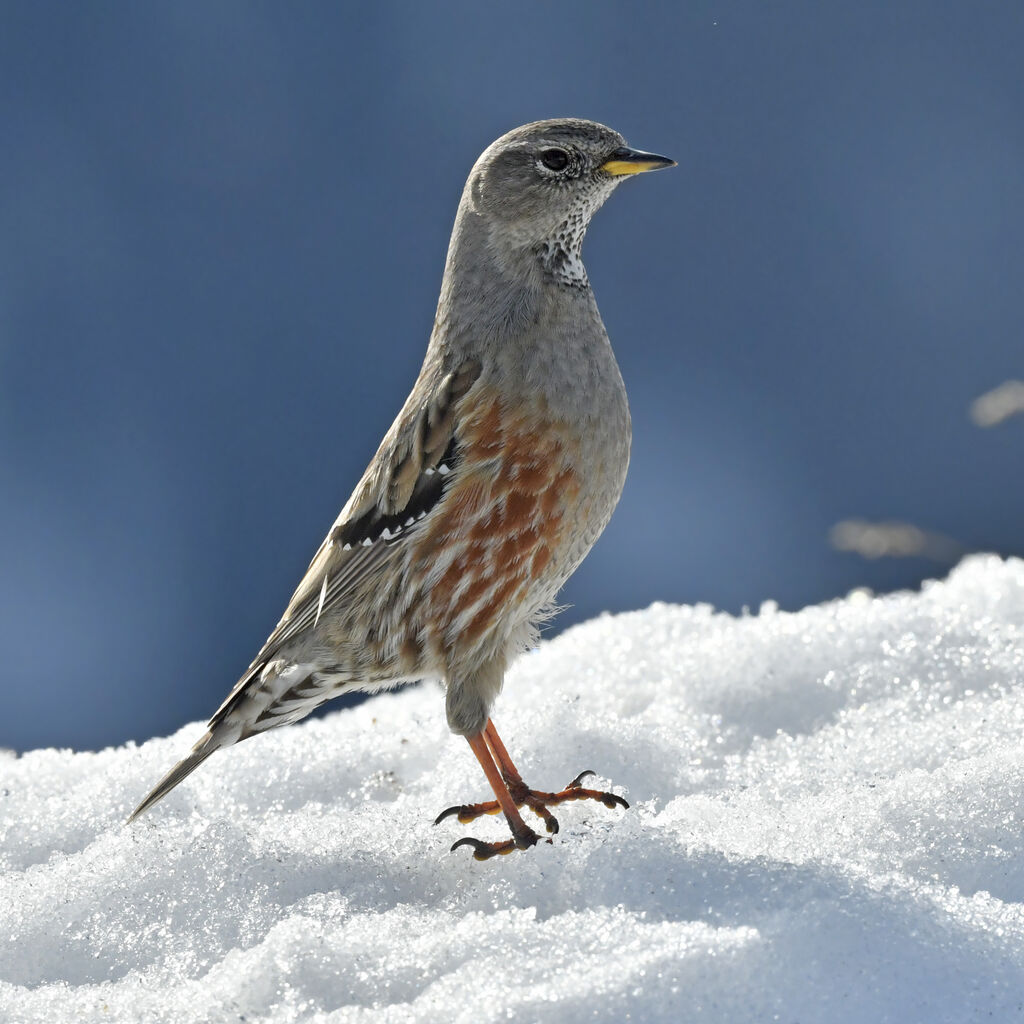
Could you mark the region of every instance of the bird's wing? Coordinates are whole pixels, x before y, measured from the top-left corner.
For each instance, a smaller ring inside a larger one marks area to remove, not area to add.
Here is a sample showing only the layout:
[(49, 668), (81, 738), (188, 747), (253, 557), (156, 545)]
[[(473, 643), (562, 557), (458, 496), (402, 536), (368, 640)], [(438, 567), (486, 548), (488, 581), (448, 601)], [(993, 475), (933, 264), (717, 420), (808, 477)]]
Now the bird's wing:
[[(258, 682), (263, 667), (288, 641), (315, 624), (324, 612), (344, 601), (353, 588), (383, 563), (418, 527), (447, 490), (449, 479), (461, 459), (457, 424), (459, 404), (480, 377), (481, 365), (470, 359), (446, 374), (440, 368), (421, 377), (356, 489), (314, 557), (278, 625), (258, 655), (209, 722), (208, 730), (195, 745), (191, 754), (174, 767), (135, 810), (129, 821), (136, 818), (170, 791), (224, 743), (262, 731), (259, 727), (243, 731), (240, 736), (225, 740), (218, 729)], [(285, 717), (264, 725), (284, 724)]]
[(289, 640), (315, 625), (324, 613), (345, 600), (350, 591), (381, 565), (415, 532), (419, 523), (447, 490), (448, 480), (459, 459), (459, 439), (455, 431), (457, 406), (480, 377), (481, 364), (471, 358), (445, 374), (437, 373), (433, 382), (421, 379), (392, 426), (351, 497), (315, 555), (281, 619), (252, 664), (221, 707), (226, 710), (236, 695)]

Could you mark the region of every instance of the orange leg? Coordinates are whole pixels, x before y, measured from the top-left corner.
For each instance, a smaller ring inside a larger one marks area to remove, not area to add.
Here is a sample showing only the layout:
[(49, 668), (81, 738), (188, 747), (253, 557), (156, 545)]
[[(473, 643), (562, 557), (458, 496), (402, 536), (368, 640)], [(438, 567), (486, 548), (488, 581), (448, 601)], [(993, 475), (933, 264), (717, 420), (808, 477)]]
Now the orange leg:
[(514, 782), (520, 783), (523, 781), (509, 755), (491, 719), (488, 719), (483, 734), (498, 766), (507, 784)]
[(529, 789), (521, 777), (497, 732), (492, 721), (488, 720), (484, 730), (468, 740), (483, 768), (498, 800), (484, 803), (450, 807), (439, 815), (435, 824), (454, 814), (462, 824), (468, 823), (483, 815), (504, 812), (514, 838), (503, 843), (486, 843), (470, 838), (462, 839), (452, 846), (452, 850), (462, 845), (473, 845), (476, 858), (482, 860), (498, 854), (508, 853), (517, 848), (524, 849), (535, 844), (538, 837), (523, 821), (517, 809), (525, 804), (544, 820), (548, 833), (556, 833), (560, 827), (548, 807), (570, 801), (588, 799), (599, 801), (609, 808), (630, 806), (625, 800), (615, 794), (582, 788), (581, 782), (591, 771), (583, 771), (562, 791), (554, 793)]
[(495, 811), (484, 810), (480, 813), (495, 813), (500, 809), (504, 814), (511, 830), (513, 839), (498, 843), (486, 843), (469, 837), (459, 840), (451, 847), (452, 851), (463, 845), (471, 845), (474, 849), (474, 858), (484, 860), (496, 855), (509, 853), (516, 849), (526, 849), (536, 844), (539, 837), (523, 820), (504, 780), (493, 759), (483, 731), (466, 739), (480, 763), (497, 799)]

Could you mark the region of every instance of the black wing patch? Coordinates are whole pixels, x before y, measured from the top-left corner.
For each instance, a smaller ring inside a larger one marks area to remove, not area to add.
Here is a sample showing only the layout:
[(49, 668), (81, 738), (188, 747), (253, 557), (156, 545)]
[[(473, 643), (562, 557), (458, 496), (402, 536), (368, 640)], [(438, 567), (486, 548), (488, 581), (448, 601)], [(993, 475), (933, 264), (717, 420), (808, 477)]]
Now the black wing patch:
[(384, 514), (376, 507), (369, 509), (364, 515), (335, 526), (330, 535), (331, 542), (341, 546), (343, 550), (361, 547), (369, 547), (381, 541), (389, 545), (399, 540), (403, 532), (414, 527), (441, 499), (447, 490), (451, 475), (461, 460), (461, 452), (457, 437), (453, 436), (436, 467), (428, 466), (422, 471), (404, 508), (392, 514)]

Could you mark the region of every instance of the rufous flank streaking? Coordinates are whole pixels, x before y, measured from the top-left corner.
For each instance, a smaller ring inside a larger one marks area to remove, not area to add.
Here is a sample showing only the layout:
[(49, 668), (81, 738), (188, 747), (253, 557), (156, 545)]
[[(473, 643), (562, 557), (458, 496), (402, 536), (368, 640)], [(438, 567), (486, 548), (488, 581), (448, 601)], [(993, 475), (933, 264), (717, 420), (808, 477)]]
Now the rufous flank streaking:
[(436, 821), (454, 815), (462, 823), (501, 810), (512, 836), (501, 843), (461, 838), (479, 860), (531, 846), (540, 838), (519, 814), (524, 804), (541, 817), (550, 833), (559, 829), (550, 806), (587, 798), (626, 808), (622, 797), (582, 787), (583, 774), (558, 793), (527, 788), (489, 716), (511, 660), (536, 641), (538, 624), (549, 614), (556, 594), (602, 533), (622, 492), (629, 459), (631, 427), (625, 388), (581, 260), (582, 241), (592, 215), (628, 176), (673, 165), (673, 160), (629, 148), (619, 133), (589, 120), (559, 119), (530, 123), (499, 138), (477, 160), (466, 183), (453, 229), (434, 326), (417, 382), (357, 487), (317, 552), (272, 635), (210, 721), (206, 733), (133, 812), (132, 820), (157, 802), (214, 752), (269, 729), (297, 721), (331, 698), (351, 691), (375, 691), (432, 676), (445, 684), (447, 719), (452, 731), (467, 738), (497, 800), (449, 808)]

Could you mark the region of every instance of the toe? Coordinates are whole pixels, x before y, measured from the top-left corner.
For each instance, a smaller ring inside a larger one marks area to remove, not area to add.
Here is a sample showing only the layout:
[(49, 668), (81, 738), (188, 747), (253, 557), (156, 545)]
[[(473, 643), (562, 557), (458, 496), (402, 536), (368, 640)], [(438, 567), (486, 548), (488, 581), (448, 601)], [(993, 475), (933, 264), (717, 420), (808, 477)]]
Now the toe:
[(456, 817), (460, 823), (467, 824), (484, 815), (492, 815), (500, 813), (501, 808), (496, 801), (473, 805), (457, 805), (445, 809), (434, 821), (435, 826), (448, 817)]
[(476, 860), (484, 861), (496, 856), (509, 854), (519, 848), (515, 840), (508, 840), (497, 843), (487, 843), (471, 837), (466, 837), (455, 842), (450, 849), (450, 853), (463, 846), (469, 846), (474, 850), (473, 855)]

